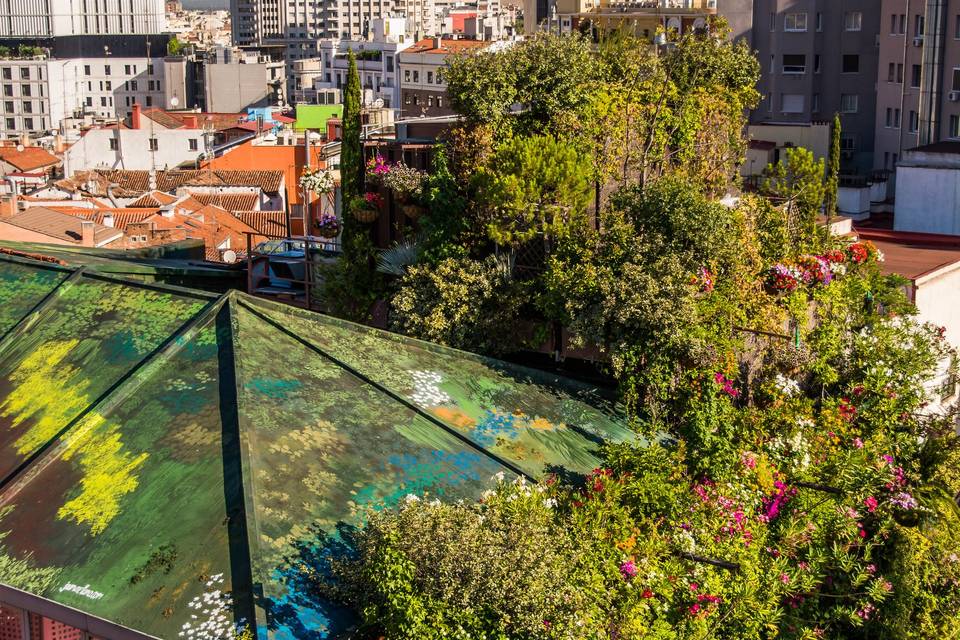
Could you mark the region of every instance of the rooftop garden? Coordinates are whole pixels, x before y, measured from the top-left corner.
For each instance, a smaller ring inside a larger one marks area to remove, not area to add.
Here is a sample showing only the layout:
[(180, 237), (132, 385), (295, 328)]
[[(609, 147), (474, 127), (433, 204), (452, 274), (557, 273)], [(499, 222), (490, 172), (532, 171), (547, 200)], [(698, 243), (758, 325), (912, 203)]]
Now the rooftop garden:
[(39, 57), (47, 57), (50, 51), (42, 47), (23, 45), (22, 44), (15, 48), (0, 45), (0, 59), (31, 59)]
[[(300, 577), (358, 612), (363, 630), (390, 638), (636, 638), (691, 639), (933, 638), (960, 634), (960, 483), (955, 410), (930, 401), (952, 394), (952, 353), (941, 328), (918, 323), (901, 279), (881, 272), (882, 254), (870, 243), (831, 236), (816, 220), (835, 211), (840, 130), (835, 122), (833, 151), (826, 164), (804, 149), (791, 150), (768, 174), (760, 192), (726, 205), (718, 200), (736, 184), (745, 146), (743, 113), (756, 104), (757, 61), (744, 44), (731, 44), (717, 32), (674, 37), (669, 46), (653, 49), (621, 35), (593, 43), (576, 36), (539, 35), (498, 53), (482, 52), (453, 60), (445, 72), (451, 103), (464, 117), (444, 142), (428, 175), (377, 160), (365, 167), (359, 156), (359, 85), (353, 63), (346, 91), (342, 175), (345, 199), (344, 258), (327, 273), (327, 300), (339, 314), (364, 319), (374, 298), (387, 298), (394, 330), (443, 344), (494, 354), (524, 346), (520, 322), (565, 326), (581, 343), (599, 347), (641, 444), (599, 445), (604, 464), (585, 476), (557, 474), (542, 482), (500, 476), (480, 502), (450, 504), (413, 491), (397, 509), (370, 511), (367, 524), (348, 540), (352, 552)], [(372, 186), (382, 185), (414, 207), (418, 239), (377, 256), (367, 235)], [(517, 268), (533, 246), (540, 257), (530, 269)]]

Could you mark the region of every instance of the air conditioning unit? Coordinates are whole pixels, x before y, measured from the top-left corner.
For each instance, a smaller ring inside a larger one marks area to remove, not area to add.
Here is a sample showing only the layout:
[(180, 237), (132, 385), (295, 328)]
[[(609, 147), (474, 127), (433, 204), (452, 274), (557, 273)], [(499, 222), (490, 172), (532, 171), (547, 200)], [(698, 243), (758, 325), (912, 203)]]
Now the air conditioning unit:
[(948, 98), (950, 102), (956, 102), (960, 101), (960, 91), (954, 90), (955, 91), (950, 91), (948, 94)]
[(924, 42), (924, 37), (922, 36), (918, 36), (913, 38), (913, 46), (916, 47), (922, 47)]

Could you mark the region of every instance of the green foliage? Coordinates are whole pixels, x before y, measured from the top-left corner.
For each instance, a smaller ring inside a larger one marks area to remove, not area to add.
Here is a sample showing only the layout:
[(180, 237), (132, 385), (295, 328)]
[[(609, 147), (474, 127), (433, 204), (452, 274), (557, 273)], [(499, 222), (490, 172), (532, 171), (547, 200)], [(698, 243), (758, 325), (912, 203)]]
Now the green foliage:
[(460, 238), (467, 232), (468, 224), (464, 211), (467, 205), (467, 200), (451, 170), (447, 151), (444, 146), (438, 146), (434, 152), (432, 168), (423, 185), (423, 198), (427, 206), (427, 212), (419, 222), (423, 238), (421, 254), (426, 262), (434, 264), (445, 258), (465, 257), (466, 248)]
[(839, 182), (841, 146), (841, 123), (839, 114), (835, 114), (834, 120), (831, 129), (831, 140), (829, 156), (827, 166), (827, 182), (825, 190), (824, 208), (826, 217), (831, 218), (837, 214), (837, 206)]
[(490, 239), (501, 245), (518, 245), (538, 237), (563, 235), (586, 224), (585, 212), (590, 193), (590, 186), (583, 170), (583, 157), (575, 148), (551, 136), (533, 136), (509, 140), (501, 145), (491, 159), (490, 164), (479, 172), (475, 178), (479, 204), (488, 211), (488, 231)]
[(783, 201), (788, 213), (788, 230), (792, 243), (808, 250), (816, 250), (819, 245), (816, 220), (822, 209), (826, 192), (824, 181), (824, 163), (822, 159), (815, 160), (812, 152), (804, 147), (789, 148), (780, 162), (767, 168), (767, 176), (764, 183), (764, 191), (769, 195)]
[(391, 323), (394, 329), (416, 337), (454, 347), (495, 353), (507, 350), (516, 344), (516, 322), (520, 315), (517, 284), (511, 276), (509, 264), (503, 259), (491, 256), (482, 261), (445, 259), (434, 265), (422, 265), (411, 267), (400, 281), (398, 290), (392, 301)]
[[(348, 54), (347, 82), (344, 90), (343, 103), (341, 156), (340, 168), (341, 172), (341, 191), (344, 203), (351, 203), (354, 198), (361, 197), (364, 168), (361, 135), (362, 128), (361, 119), (361, 107), (362, 101), (359, 77), (352, 49)], [(346, 215), (347, 220), (352, 216)]]
[(172, 37), (169, 41), (167, 45), (167, 54), (170, 56), (180, 56), (184, 49), (184, 44), (176, 37)]

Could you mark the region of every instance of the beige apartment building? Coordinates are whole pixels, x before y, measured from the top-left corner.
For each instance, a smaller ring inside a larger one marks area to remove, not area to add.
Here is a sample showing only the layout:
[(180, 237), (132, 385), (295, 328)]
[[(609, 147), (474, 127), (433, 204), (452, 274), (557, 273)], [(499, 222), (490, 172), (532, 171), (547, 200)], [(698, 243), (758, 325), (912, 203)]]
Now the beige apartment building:
[(960, 139), (960, 0), (882, 0), (877, 89), (876, 130), (874, 168), (892, 170), (906, 150), (950, 139)]

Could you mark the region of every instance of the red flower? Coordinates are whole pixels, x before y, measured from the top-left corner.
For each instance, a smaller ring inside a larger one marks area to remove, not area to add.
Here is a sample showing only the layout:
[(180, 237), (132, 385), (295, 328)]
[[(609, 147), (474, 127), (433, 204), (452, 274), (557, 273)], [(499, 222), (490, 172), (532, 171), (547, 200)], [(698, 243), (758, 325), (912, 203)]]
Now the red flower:
[(647, 599), (651, 598), (654, 596), (653, 592), (649, 589), (644, 589), (641, 595), (642, 598)]

